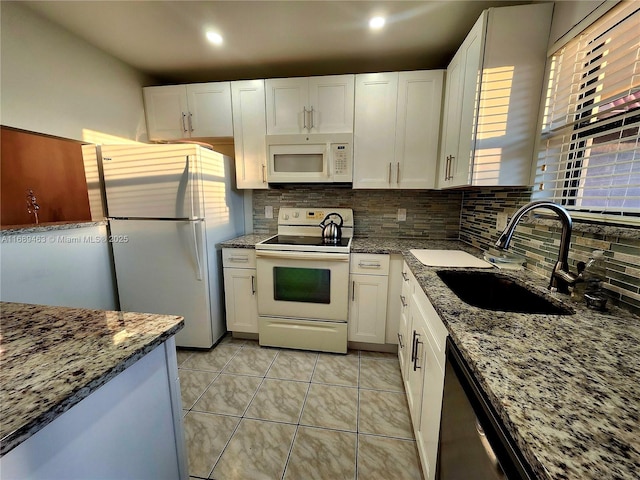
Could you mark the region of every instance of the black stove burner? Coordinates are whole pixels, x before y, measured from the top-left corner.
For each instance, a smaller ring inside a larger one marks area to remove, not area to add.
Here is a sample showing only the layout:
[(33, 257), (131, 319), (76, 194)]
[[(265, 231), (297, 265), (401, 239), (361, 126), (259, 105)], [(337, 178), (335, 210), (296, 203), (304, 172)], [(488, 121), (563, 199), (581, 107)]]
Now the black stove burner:
[(323, 237), (305, 236), (278, 235), (263, 242), (264, 244), (288, 246), (289, 245), (314, 246), (326, 246), (347, 247), (349, 244), (349, 238), (345, 237), (335, 240), (321, 238)]

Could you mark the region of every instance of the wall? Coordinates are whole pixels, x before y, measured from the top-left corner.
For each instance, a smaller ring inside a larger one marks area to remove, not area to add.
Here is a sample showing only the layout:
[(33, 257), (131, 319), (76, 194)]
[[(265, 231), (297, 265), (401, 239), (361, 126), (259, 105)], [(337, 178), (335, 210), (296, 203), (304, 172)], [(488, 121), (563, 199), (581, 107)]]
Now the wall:
[[(575, 272), (577, 261), (587, 261), (591, 252), (597, 249), (605, 250), (607, 261), (607, 282), (605, 286), (612, 302), (624, 308), (640, 313), (640, 228), (618, 228), (590, 224), (582, 224), (575, 222), (570, 246), (569, 259), (571, 270)], [(495, 227), (498, 213), (506, 212), (510, 217), (516, 209), (530, 201), (530, 192), (529, 188), (511, 189), (486, 188), (482, 189), (465, 190), (463, 198), (460, 231), (460, 239), (482, 249), (487, 249), (495, 243), (500, 233)], [(526, 268), (534, 271), (545, 277), (549, 277), (558, 257), (561, 227), (557, 220), (524, 222), (517, 227), (510, 249), (517, 253), (526, 257)]]
[(0, 258), (1, 266), (0, 289), (0, 300), (17, 302), (114, 310), (117, 305), (115, 290), (112, 283), (113, 276), (108, 247), (106, 226), (100, 225), (73, 229), (13, 235), (4, 234), (0, 238)]
[[(257, 190), (253, 192), (253, 228), (255, 233), (277, 233), (277, 215), (280, 207), (333, 207), (350, 208), (354, 209), (355, 225), (355, 235), (399, 238), (420, 237), (432, 239), (458, 239), (462, 191), (397, 190), (355, 190), (344, 188), (321, 186), (304, 186), (265, 190)], [(397, 208), (407, 209), (407, 220), (402, 222), (397, 221)], [(264, 213), (266, 204), (274, 207), (274, 219), (265, 219)]]
[(145, 141), (146, 133), (141, 86), (148, 80), (133, 69), (39, 16), (20, 3), (2, 1), (0, 5), (1, 11), (1, 96), (2, 125), (73, 139), (93, 141), (95, 137), (103, 134)]

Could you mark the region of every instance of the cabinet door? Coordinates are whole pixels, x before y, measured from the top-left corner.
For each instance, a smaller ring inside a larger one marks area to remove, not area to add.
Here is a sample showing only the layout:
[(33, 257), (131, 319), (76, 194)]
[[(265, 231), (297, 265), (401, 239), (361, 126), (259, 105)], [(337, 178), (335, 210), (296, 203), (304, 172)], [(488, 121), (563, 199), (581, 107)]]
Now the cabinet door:
[(451, 163), (458, 154), (458, 147), (460, 131), (460, 123), (462, 104), (462, 98), (464, 59), (464, 52), (458, 51), (450, 63), (446, 71), (446, 78), (444, 108), (443, 119), (443, 126), (441, 138), (441, 155), (438, 170), (438, 186), (441, 188), (451, 186)]
[(192, 137), (229, 137), (233, 136), (230, 82), (216, 82), (214, 83), (191, 84), (186, 86), (189, 111), (188, 126)]
[(424, 351), (422, 400), (420, 420), (415, 431), (417, 445), (423, 468), (425, 480), (434, 480), (437, 458), (441, 411), (444, 382), (444, 371), (441, 365), (437, 362), (435, 353), (429, 341), (425, 341), (423, 345)]
[(309, 97), (307, 109), (311, 111), (308, 122), (310, 133), (353, 133), (354, 107), (354, 75), (339, 75), (337, 76), (330, 76), (310, 77), (308, 85), (309, 89)]
[(166, 140), (179, 139), (189, 137), (189, 132), (187, 123), (188, 119), (188, 104), (186, 90), (184, 85), (177, 85), (173, 86), (169, 86), (147, 87), (143, 88), (143, 93), (149, 140)]
[(356, 75), (354, 129), (354, 165), (353, 188), (392, 188), (393, 165), (395, 161), (395, 141), (398, 76), (397, 72), (384, 73), (362, 74)]
[(405, 189), (430, 189), (435, 187), (442, 102), (442, 92), (444, 71), (440, 70), (429, 71), (399, 72), (395, 146), (396, 166), (395, 179), (397, 187)]
[(361, 275), (351, 275), (349, 320), (348, 325), (348, 340), (371, 343), (385, 344), (385, 334), (387, 307), (388, 276), (375, 275)]
[(237, 187), (248, 189), (264, 189), (268, 188), (266, 176), (266, 151), (265, 144), (266, 124), (265, 101), (265, 80), (249, 80), (231, 82), (236, 176)]
[(267, 79), (265, 83), (266, 89), (267, 134), (286, 134), (307, 133), (307, 128), (309, 121), (309, 115), (304, 113), (308, 103), (308, 78), (299, 78)]
[(425, 356), (426, 328), (426, 320), (418, 304), (415, 300), (413, 294), (410, 303), (410, 312), (409, 329), (410, 335), (408, 339), (410, 356), (407, 368), (407, 373), (405, 383), (405, 388), (414, 431), (418, 428), (421, 418), (422, 398), (424, 375), (423, 375)]
[(478, 20), (466, 38), (461, 48), (464, 58), (461, 105), (461, 112), (457, 154), (451, 163), (451, 186), (458, 186), (471, 185), (471, 171), (473, 167), (473, 158), (475, 147), (475, 132), (480, 89), (484, 35), (484, 29), (486, 21), (486, 10)]
[(401, 302), (401, 307), (398, 338), (398, 349), (399, 361), (403, 379), (407, 381), (408, 366), (410, 362), (409, 358), (411, 354), (410, 333), (410, 302), (414, 286), (411, 278), (412, 275), (406, 263), (407, 262), (403, 262), (402, 273), (402, 282), (400, 298)]
[(224, 268), (225, 305), (226, 309), (226, 317), (227, 329), (235, 332), (258, 333), (258, 320), (256, 286), (256, 269), (246, 269)]

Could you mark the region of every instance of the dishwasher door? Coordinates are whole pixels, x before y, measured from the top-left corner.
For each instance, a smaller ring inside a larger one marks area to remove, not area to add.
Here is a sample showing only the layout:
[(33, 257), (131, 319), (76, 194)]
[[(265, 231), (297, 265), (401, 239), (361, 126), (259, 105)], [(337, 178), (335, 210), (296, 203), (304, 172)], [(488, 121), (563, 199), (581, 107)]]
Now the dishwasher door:
[(447, 343), (444, 387), (436, 479), (443, 480), (531, 480), (536, 478), (531, 469), (500, 420), (453, 342), (448, 337)]

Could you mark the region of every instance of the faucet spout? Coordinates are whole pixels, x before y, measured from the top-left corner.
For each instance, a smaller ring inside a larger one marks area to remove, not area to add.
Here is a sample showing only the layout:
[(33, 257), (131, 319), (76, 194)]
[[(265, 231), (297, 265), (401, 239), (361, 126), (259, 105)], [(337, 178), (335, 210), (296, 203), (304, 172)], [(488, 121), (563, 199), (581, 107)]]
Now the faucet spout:
[(532, 210), (539, 208), (544, 208), (553, 211), (561, 221), (562, 229), (558, 258), (551, 274), (549, 289), (554, 289), (562, 293), (568, 293), (568, 287), (576, 282), (577, 276), (569, 271), (568, 260), (568, 255), (572, 230), (572, 220), (569, 214), (565, 208), (552, 202), (542, 200), (532, 202), (523, 206), (516, 212), (507, 226), (494, 245), (498, 248), (507, 250), (517, 225), (524, 215)]

